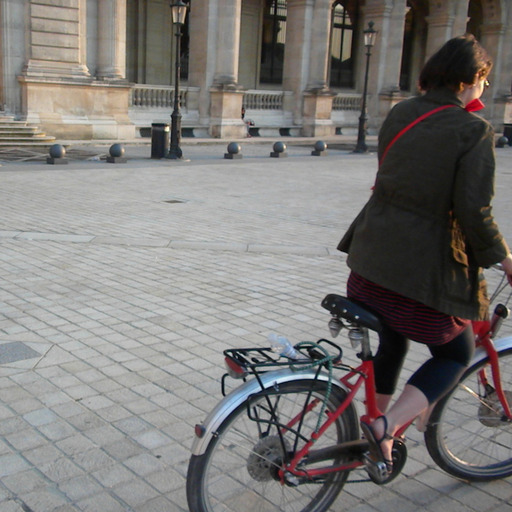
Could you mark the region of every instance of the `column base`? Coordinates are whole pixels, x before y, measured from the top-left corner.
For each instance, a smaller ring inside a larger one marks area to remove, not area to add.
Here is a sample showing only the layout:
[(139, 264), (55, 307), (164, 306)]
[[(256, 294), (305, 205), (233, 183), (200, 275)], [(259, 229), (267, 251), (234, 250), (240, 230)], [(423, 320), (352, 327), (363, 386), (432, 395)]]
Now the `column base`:
[(210, 90), (211, 105), (210, 126), (210, 136), (225, 139), (233, 138), (237, 139), (246, 137), (247, 133), (247, 129), (241, 118), (242, 105), (243, 101), (243, 91), (237, 88), (225, 87), (220, 86)]
[(22, 111), (27, 121), (36, 124), (49, 135), (65, 140), (85, 140), (96, 139), (125, 140), (135, 138), (135, 127), (128, 116), (129, 97), (131, 86), (125, 82), (118, 83), (98, 81), (68, 80), (54, 80), (46, 78), (19, 77), (22, 94)]
[(330, 136), (335, 134), (335, 126), (331, 118), (331, 114), (334, 94), (327, 90), (306, 92), (304, 95), (303, 120), (302, 135), (308, 137), (313, 137)]

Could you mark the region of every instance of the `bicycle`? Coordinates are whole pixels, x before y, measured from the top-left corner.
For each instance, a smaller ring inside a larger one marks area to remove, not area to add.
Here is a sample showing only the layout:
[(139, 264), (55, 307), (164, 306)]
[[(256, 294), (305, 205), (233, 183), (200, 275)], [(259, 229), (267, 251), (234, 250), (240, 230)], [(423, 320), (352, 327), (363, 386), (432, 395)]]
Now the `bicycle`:
[[(217, 405), (202, 424), (197, 425), (187, 477), (187, 498), (191, 512), (246, 511), (271, 510), (321, 512), (327, 510), (338, 496), (352, 471), (357, 468), (365, 469), (369, 479), (380, 485), (387, 484), (399, 475), (406, 461), (407, 453), (404, 434), (412, 421), (397, 432), (393, 447), (393, 472), (388, 474), (383, 464), (370, 460), (367, 442), (361, 438), (359, 419), (370, 421), (381, 415), (376, 404), (372, 356), (369, 332), (381, 330), (380, 320), (362, 307), (339, 295), (329, 294), (321, 303), (331, 314), (329, 325), (333, 338), (345, 327), (354, 348), (361, 347), (357, 355), (361, 362), (355, 367), (343, 363), (341, 346), (325, 339), (300, 343), (295, 346), (305, 359), (291, 361), (264, 348), (231, 349), (224, 352), (228, 373), (222, 377), (223, 400)], [(487, 481), (512, 475), (512, 336), (493, 341), (508, 313), (507, 302), (498, 304), (490, 321), (473, 323), (478, 345), (473, 360), (457, 386), (436, 404), (424, 434), (427, 450), (437, 465), (453, 476), (470, 481)], [(364, 392), (365, 413), (359, 417), (354, 399), (359, 390)], [(244, 384), (226, 394), (227, 376), (243, 379)], [(504, 275), (497, 287), (495, 298), (508, 286)], [(339, 371), (343, 374), (338, 379), (332, 375)]]

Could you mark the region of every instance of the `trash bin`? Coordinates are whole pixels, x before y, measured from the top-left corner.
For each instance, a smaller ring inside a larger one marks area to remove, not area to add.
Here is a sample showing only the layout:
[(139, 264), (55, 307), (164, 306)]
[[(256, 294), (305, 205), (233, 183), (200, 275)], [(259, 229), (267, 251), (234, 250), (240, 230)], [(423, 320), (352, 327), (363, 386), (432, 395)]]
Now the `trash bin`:
[(166, 157), (169, 151), (170, 141), (170, 129), (168, 124), (164, 123), (152, 123), (151, 136), (151, 158), (158, 159)]
[(512, 124), (504, 124), (504, 127), (503, 134), (508, 140), (509, 147), (510, 146), (512, 146)]

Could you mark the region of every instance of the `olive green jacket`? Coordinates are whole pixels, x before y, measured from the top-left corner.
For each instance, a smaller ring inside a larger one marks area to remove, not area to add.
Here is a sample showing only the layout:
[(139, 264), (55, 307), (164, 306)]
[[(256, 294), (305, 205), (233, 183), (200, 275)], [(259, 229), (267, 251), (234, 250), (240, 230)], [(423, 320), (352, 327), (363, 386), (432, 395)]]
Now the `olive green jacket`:
[(456, 95), (448, 89), (438, 89), (400, 103), (393, 108), (384, 122), (379, 135), (379, 157), (397, 133), (421, 115), (445, 104), (455, 105), (424, 119), (399, 138), (389, 151), (380, 166), (372, 195), (339, 244), (338, 249), (348, 253), (348, 265), (354, 271), (377, 284), (451, 315), (472, 319), (484, 319), (488, 306), (485, 283), (480, 269), (504, 260), (509, 250), (492, 216), (491, 202), (494, 192), (494, 135), (491, 126), (479, 116), (466, 111)]

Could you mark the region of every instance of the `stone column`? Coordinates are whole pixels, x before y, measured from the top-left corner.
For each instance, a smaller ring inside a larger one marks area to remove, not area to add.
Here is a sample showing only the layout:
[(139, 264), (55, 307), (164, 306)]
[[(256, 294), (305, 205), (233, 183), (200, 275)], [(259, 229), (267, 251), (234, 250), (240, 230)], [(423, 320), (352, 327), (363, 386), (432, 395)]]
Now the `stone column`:
[(360, 21), (359, 45), (360, 49), (358, 56), (359, 61), (357, 83), (359, 92), (363, 91), (365, 69), (366, 51), (363, 31), (367, 29), (370, 21), (374, 21), (374, 28), (377, 32), (374, 46), (371, 51), (367, 101), (368, 109), (368, 124), (371, 130), (375, 130), (394, 104), (402, 98), (399, 85), (405, 23), (406, 5), (406, 0), (397, 0), (392, 4), (374, 0), (368, 2), (364, 10), (364, 15)]
[(240, 35), (241, 7), (242, 0), (217, 0), (216, 54), (215, 59), (216, 66), (210, 96), (211, 103), (210, 110), (210, 131), (212, 136), (221, 138), (232, 137), (243, 137), (246, 131), (245, 126), (241, 119), (241, 112), (243, 100), (243, 92), (238, 85), (238, 70)]
[[(329, 2), (314, 2), (310, 0), (304, 0), (292, 3), (288, 9), (288, 17), (291, 28), (296, 36), (293, 40), (289, 41), (287, 36), (287, 45), (291, 54), (296, 46), (300, 46), (298, 37), (302, 37), (305, 43), (304, 54), (300, 67), (307, 73), (307, 82), (306, 89), (312, 91), (320, 91), (328, 89), (327, 79), (328, 65), (330, 50), (331, 7)], [(290, 67), (294, 68), (298, 63), (295, 58)]]
[(232, 86), (237, 86), (238, 76), (239, 46), (240, 40), (241, 0), (218, 0), (218, 20), (217, 40), (216, 69), (213, 85)]
[(126, 0), (102, 0), (98, 2), (98, 67), (96, 74), (99, 79), (124, 79), (126, 75), (125, 48), (126, 46)]
[(26, 62), (26, 39), (27, 25), (28, 21), (25, 15), (25, 5), (21, 2), (4, 1), (1, 2), (0, 23), (0, 31), (2, 58), (0, 63), (1, 73), (0, 85), (2, 92), (0, 110), (5, 109), (6, 113), (19, 114), (21, 107), (21, 100), (19, 86), (17, 78), (20, 69), (22, 69)]
[(452, 33), (452, 37), (459, 36), (465, 34), (467, 30), (467, 24), (469, 19), (468, 14), (469, 0), (453, 0), (455, 17), (453, 27)]
[(89, 73), (85, 63), (86, 59), (86, 0), (39, 0), (35, 1), (31, 0), (28, 4), (29, 21), (28, 48), (28, 60), (22, 74), (24, 76), (70, 78), (81, 78), (88, 77)]
[(483, 94), (482, 99), (486, 105), (485, 115), (492, 123), (495, 127), (497, 131), (501, 131), (503, 124), (512, 124), (512, 100), (510, 79), (512, 68), (511, 60), (510, 39), (511, 29), (507, 38), (507, 29), (501, 21), (497, 19), (489, 19), (482, 25), (481, 36), (481, 42), (483, 47), (487, 49), (493, 59), (494, 65), (490, 76), (491, 88)]
[(293, 122), (298, 125), (302, 124), (302, 136), (314, 136), (333, 135), (335, 128), (331, 116), (333, 94), (329, 90), (327, 84), (327, 67), (329, 55), (329, 41), (331, 10), (329, 2), (309, 0), (298, 0), (288, 3), (287, 14), (285, 56), (284, 61), (283, 90), (293, 92), (285, 106), (293, 114)]
[[(210, 111), (210, 89), (215, 71), (214, 51), (215, 31), (216, 23), (212, 14), (213, 4), (207, 0), (193, 0), (193, 8), (188, 12), (190, 34), (194, 34), (189, 40), (189, 63), (188, 86), (193, 88), (197, 91), (194, 95), (193, 102), (197, 107), (200, 125), (203, 131), (202, 135), (206, 137), (209, 133)], [(189, 90), (189, 103), (191, 99)]]
[(283, 90), (292, 92), (292, 96), (289, 98), (287, 108), (290, 109), (293, 115), (293, 122), (297, 124), (302, 124), (303, 109), (302, 102), (303, 93), (307, 86), (310, 55), (311, 39), (311, 21), (313, 16), (312, 5), (313, 2), (306, 0), (297, 0), (287, 4), (286, 38), (285, 47), (283, 75)]
[(431, 56), (447, 41), (453, 36), (453, 29), (456, 18), (455, 14), (452, 9), (453, 5), (449, 2), (432, 2), (430, 14), (426, 18), (428, 25), (428, 35), (425, 60), (427, 60)]
[(27, 0), (29, 32), (27, 39), (28, 62), (18, 80), (21, 89), (22, 113), (27, 121), (38, 124), (44, 131), (58, 138), (69, 139), (129, 139), (135, 137), (135, 128), (128, 116), (130, 85), (124, 80), (101, 81), (91, 78), (86, 66), (86, 0)]

